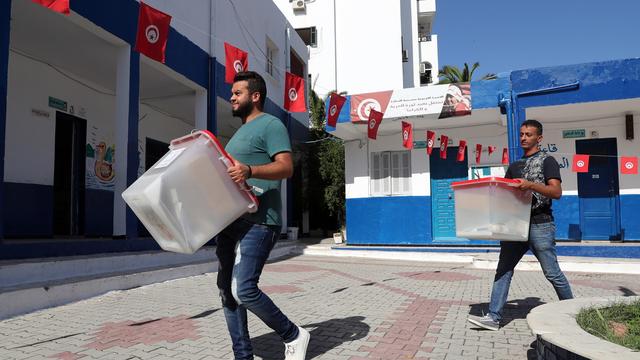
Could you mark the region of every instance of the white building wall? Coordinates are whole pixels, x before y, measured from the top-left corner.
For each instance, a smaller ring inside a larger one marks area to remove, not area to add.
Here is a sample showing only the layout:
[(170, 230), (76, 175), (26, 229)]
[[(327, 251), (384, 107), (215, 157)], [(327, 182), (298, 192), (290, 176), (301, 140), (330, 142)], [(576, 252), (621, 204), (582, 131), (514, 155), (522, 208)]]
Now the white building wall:
[[(310, 47), (309, 69), (316, 92), (323, 97), (331, 90), (345, 91), (350, 94), (419, 86), (419, 64), (421, 58), (417, 36), (417, 17), (418, 5), (415, 1), (403, 0), (390, 1), (386, 0), (351, 0), (347, 1), (321, 0), (307, 2), (305, 11), (294, 11), (290, 0), (273, 0), (295, 29), (316, 26), (318, 47)], [(402, 63), (402, 38), (409, 56), (409, 62)], [(422, 0), (431, 5), (427, 7), (435, 12), (435, 0)], [(429, 61), (437, 68), (437, 53)]]
[[(86, 83), (97, 89), (101, 88), (70, 73), (66, 77), (43, 63), (10, 53), (6, 134), (5, 181), (12, 182), (47, 185), (53, 185), (55, 156), (55, 141), (56, 109), (48, 107), (48, 100), (50, 96), (66, 101), (74, 108), (74, 116), (87, 120), (87, 143), (94, 145), (99, 142), (104, 142), (108, 146), (115, 144), (114, 132), (115, 96), (109, 94), (110, 90), (104, 90), (105, 94), (90, 89), (80, 83)], [(147, 137), (168, 143), (172, 139), (188, 133), (194, 126), (163, 114), (144, 105), (140, 105), (139, 139), (140, 163), (139, 171), (144, 168), (144, 150)], [(33, 110), (49, 113), (48, 117), (34, 115)], [(68, 77), (77, 79), (81, 82), (73, 81)]]
[[(225, 41), (248, 52), (249, 69), (260, 73), (266, 79), (268, 97), (279, 106), (283, 107), (285, 73), (289, 68), (290, 46), (303, 61), (308, 62), (308, 50), (279, 9), (271, 1), (239, 2), (234, 2), (235, 10), (229, 2), (219, 1), (215, 3), (213, 32), (215, 36), (213, 50), (219, 61), (224, 65), (224, 45)], [(274, 72), (272, 76), (266, 73), (267, 38), (278, 50), (274, 65)], [(293, 116), (306, 124), (305, 115), (293, 114)], [(218, 94), (226, 100), (230, 94)]]
[[(374, 152), (389, 151), (405, 151), (402, 142), (400, 131), (397, 133), (384, 136), (378, 135), (377, 140), (353, 140), (345, 143), (346, 199), (355, 198), (370, 197), (369, 183), (370, 179), (370, 154)], [(449, 136), (450, 140), (449, 146), (457, 146), (462, 138), (467, 141), (467, 149), (468, 163), (470, 167), (476, 166), (475, 161), (475, 146), (478, 142), (484, 146), (479, 166), (488, 166), (501, 168), (502, 150), (506, 146), (506, 127), (499, 125), (481, 125), (461, 128), (432, 129), (438, 138), (442, 134)], [(412, 149), (411, 154), (411, 192), (408, 196), (430, 196), (430, 173), (428, 156), (425, 149)], [(414, 131), (414, 140), (423, 140), (425, 130)], [(488, 145), (496, 146), (496, 151), (489, 157), (487, 148)], [(436, 139), (436, 148), (440, 143)]]
[[(571, 170), (573, 156), (576, 152), (575, 147), (575, 140), (597, 138), (591, 135), (595, 130), (598, 138), (617, 138), (617, 144), (618, 156), (638, 156), (638, 140), (625, 140), (625, 133), (624, 116), (614, 117), (612, 116), (596, 120), (576, 122), (544, 122), (544, 134), (542, 148), (555, 157), (561, 167), (563, 194), (568, 195), (578, 195), (577, 174)], [(640, 177), (636, 175), (625, 175), (619, 174), (619, 180), (620, 194), (640, 194)], [(572, 138), (562, 139), (562, 130), (585, 129), (586, 137), (577, 139)], [(633, 126), (637, 129), (640, 125), (640, 109), (636, 109)], [(620, 162), (618, 158), (618, 170), (620, 173)]]
[[(54, 70), (46, 64), (10, 52), (9, 67), (7, 106), (5, 169), (5, 181), (45, 185), (53, 185), (54, 170), (56, 109), (48, 108), (48, 100), (50, 96), (66, 101), (74, 108), (75, 116), (87, 120), (87, 142), (94, 138), (109, 145), (114, 143), (113, 119), (115, 115), (115, 96), (98, 93)], [(33, 109), (49, 114), (49, 117), (37, 116), (32, 113)], [(99, 89), (99, 85), (91, 84), (91, 86)]]

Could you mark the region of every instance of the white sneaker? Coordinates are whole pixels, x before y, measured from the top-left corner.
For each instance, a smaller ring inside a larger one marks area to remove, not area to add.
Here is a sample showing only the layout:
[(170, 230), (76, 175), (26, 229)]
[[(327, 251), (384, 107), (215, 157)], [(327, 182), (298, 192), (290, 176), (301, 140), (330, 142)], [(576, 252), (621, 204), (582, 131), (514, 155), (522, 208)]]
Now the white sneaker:
[(285, 343), (285, 360), (305, 360), (306, 353), (308, 344), (310, 339), (310, 333), (306, 330), (298, 326), (299, 334), (297, 338), (289, 343)]

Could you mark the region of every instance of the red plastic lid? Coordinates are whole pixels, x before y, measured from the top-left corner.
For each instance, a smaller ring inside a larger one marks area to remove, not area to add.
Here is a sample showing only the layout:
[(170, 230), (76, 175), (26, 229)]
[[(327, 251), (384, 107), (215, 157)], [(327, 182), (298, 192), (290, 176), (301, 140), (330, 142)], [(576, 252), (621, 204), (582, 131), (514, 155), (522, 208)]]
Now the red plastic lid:
[[(176, 145), (190, 141), (194, 140), (200, 136), (204, 136), (212, 140), (214, 145), (219, 153), (227, 159), (230, 163), (234, 163), (232, 158), (226, 151), (222, 145), (214, 134), (207, 130), (198, 130), (200, 131), (195, 131), (188, 135), (175, 139), (171, 141), (170, 145)], [(255, 209), (257, 209), (259, 202), (258, 198), (252, 192), (250, 187), (245, 183), (244, 186), (238, 183), (238, 187), (242, 190), (242, 193), (248, 196), (249, 200), (255, 204)]]
[(461, 181), (451, 183), (451, 187), (455, 187), (473, 185), (491, 183), (510, 185), (517, 184), (521, 182), (518, 180), (499, 177), (495, 177), (491, 176), (493, 177), (488, 177), (484, 178), (471, 180)]

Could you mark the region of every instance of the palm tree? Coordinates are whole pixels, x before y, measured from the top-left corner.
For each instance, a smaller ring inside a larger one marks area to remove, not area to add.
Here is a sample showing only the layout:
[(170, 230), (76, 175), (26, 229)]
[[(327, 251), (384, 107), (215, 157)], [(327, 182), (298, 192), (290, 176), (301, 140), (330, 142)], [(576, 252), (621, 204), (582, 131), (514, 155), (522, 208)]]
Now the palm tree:
[[(480, 66), (479, 62), (475, 62), (469, 70), (469, 66), (465, 61), (464, 66), (462, 71), (456, 66), (445, 65), (440, 71), (438, 75), (440, 79), (439, 83), (442, 84), (471, 82), (474, 71)], [(481, 78), (481, 80), (490, 80), (498, 78), (494, 73), (488, 73)]]

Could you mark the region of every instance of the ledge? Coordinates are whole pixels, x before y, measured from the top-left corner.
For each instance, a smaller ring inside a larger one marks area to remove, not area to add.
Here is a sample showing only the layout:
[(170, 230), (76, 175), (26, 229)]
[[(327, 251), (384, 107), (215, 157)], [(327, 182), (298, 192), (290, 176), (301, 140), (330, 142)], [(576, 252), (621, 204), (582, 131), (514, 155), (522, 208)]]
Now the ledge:
[(586, 332), (577, 324), (576, 316), (581, 309), (591, 307), (605, 307), (614, 303), (629, 303), (638, 300), (640, 296), (631, 297), (603, 297), (583, 298), (561, 301), (547, 304), (534, 308), (527, 317), (528, 325), (537, 338), (537, 351), (538, 359), (558, 360), (563, 359), (614, 359), (618, 360), (627, 359), (640, 359), (640, 353), (619, 345), (606, 341)]

